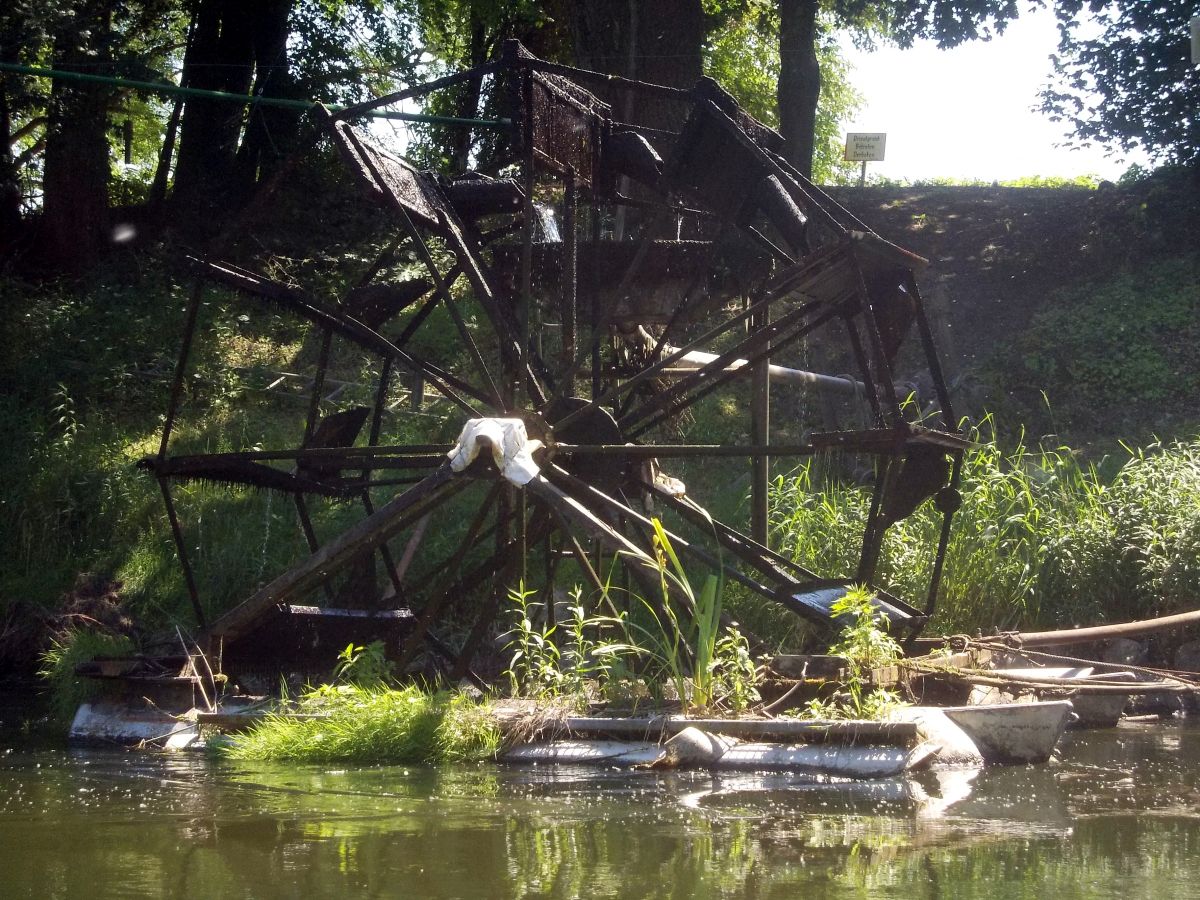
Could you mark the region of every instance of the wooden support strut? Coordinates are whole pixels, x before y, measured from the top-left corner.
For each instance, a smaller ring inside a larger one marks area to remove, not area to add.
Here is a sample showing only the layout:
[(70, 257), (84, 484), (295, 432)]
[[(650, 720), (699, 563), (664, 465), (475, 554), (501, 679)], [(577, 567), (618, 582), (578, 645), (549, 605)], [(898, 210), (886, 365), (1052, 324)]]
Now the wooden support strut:
[(363, 552), (378, 546), (425, 512), (430, 504), (464, 488), (470, 483), (468, 479), (456, 479), (447, 461), (437, 470), (322, 547), (298, 565), (284, 573), (214, 622), (211, 629), (212, 635), (229, 640), (244, 634), (255, 620), (274, 605), (293, 602), (326, 581)]
[(480, 532), (498, 497), (502, 484), (498, 483), (491, 490), (479, 508), (464, 537), (448, 562), (441, 577), (430, 592), (397, 661), (398, 670), (403, 671), (414, 657), (424, 637), (449, 598), (456, 581), (461, 577), (460, 568), (467, 554), (479, 538)]

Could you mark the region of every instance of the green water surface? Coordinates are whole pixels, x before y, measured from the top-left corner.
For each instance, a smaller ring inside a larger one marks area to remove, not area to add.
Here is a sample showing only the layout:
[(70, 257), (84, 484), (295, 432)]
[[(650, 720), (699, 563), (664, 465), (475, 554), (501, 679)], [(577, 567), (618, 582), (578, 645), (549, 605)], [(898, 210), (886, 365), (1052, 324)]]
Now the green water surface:
[(0, 731), (0, 897), (415, 897), (649, 897), (1142, 898), (1200, 898), (1200, 725), (1163, 724), (1067, 735), (1060, 762), (1042, 766), (928, 773), (912, 779), (842, 785), (793, 775), (724, 775), (488, 766), (456, 769), (235, 764), (191, 755), (35, 748), (18, 733)]

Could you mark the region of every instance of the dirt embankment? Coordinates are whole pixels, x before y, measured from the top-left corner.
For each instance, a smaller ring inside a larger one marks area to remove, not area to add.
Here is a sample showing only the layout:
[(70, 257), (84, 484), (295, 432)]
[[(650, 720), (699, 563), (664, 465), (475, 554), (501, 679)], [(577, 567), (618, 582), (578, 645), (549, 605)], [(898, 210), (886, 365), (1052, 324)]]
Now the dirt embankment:
[[(959, 380), (966, 410), (1008, 409), (1010, 415), (1033, 414), (1030, 396), (1013, 398), (1012, 380), (997, 379), (996, 372), (1013, 372), (1027, 364), (1030, 329), (1044, 331), (1060, 320), (1046, 314), (1064, 306), (1067, 321), (1081, 321), (1082, 335), (1063, 335), (1063, 355), (1084, 356), (1093, 345), (1097, 354), (1108, 353), (1103, 314), (1120, 318), (1122, 310), (1096, 308), (1107, 301), (1099, 288), (1117, 278), (1131, 278), (1132, 292), (1159, 267), (1172, 266), (1181, 291), (1191, 294), (1191, 327), (1200, 326), (1200, 185), (1194, 177), (1169, 172), (1128, 186), (1104, 185), (1097, 190), (1066, 188), (954, 187), (837, 189), (834, 197), (884, 237), (931, 260), (920, 280), (925, 300), (935, 323), (949, 378)], [(1200, 421), (1200, 407), (1177, 408), (1187, 386), (1200, 378), (1200, 354), (1179, 347), (1166, 375), (1181, 377), (1180, 391), (1153, 392), (1139, 399), (1134, 378), (1130, 378), (1131, 396), (1122, 397), (1118, 420), (1084, 429), (1085, 410), (1065, 409), (1090, 397), (1070, 380), (1105, 365), (1104, 359), (1060, 360), (1062, 366), (1042, 366), (1047, 384), (1037, 385), (1039, 371), (1026, 374), (1030, 395), (1045, 391), (1078, 427), (1065, 429), (1087, 441), (1118, 429), (1135, 432), (1110, 435), (1115, 438), (1184, 429)], [(1150, 342), (1145, 352), (1153, 354), (1155, 340), (1178, 344), (1180, 320), (1167, 318), (1176, 325), (1157, 336), (1154, 323), (1138, 331), (1138, 339)], [(1053, 356), (1054, 333), (1036, 335), (1042, 354)], [(1113, 367), (1140, 365), (1116, 355)], [(1096, 341), (1088, 341), (1087, 327), (1096, 329)], [(1143, 312), (1133, 303), (1131, 319)], [(1088, 306), (1093, 287), (1098, 298)], [(1156, 313), (1145, 308), (1147, 322)]]

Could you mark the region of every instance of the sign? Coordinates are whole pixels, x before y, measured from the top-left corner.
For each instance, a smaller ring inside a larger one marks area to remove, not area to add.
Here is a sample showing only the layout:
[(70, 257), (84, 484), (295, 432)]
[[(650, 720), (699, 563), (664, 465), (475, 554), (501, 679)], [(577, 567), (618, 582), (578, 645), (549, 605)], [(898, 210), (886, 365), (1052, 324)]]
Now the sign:
[(845, 161), (882, 161), (885, 157), (886, 133), (848, 133), (846, 137), (845, 154)]

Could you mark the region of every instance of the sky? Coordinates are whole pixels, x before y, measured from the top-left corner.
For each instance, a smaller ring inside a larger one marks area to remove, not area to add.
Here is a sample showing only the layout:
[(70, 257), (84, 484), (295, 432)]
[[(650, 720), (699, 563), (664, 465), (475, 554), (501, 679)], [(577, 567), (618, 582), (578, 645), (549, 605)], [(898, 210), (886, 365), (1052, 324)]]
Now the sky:
[(952, 50), (941, 51), (931, 42), (922, 42), (908, 51), (885, 47), (869, 53), (846, 46), (846, 55), (854, 67), (849, 79), (868, 101), (845, 130), (853, 132), (887, 132), (885, 161), (868, 163), (867, 172), (897, 179), (948, 177), (991, 181), (1033, 176), (1072, 176), (1090, 174), (1116, 180), (1132, 162), (1148, 163), (1141, 154), (1108, 156), (1099, 148), (1071, 150), (1063, 146), (1069, 129), (1034, 110), (1039, 91), (1049, 78), (1057, 37), (1053, 10), (1043, 9), (1034, 13), (1024, 12), (1001, 36), (989, 42), (970, 42)]

